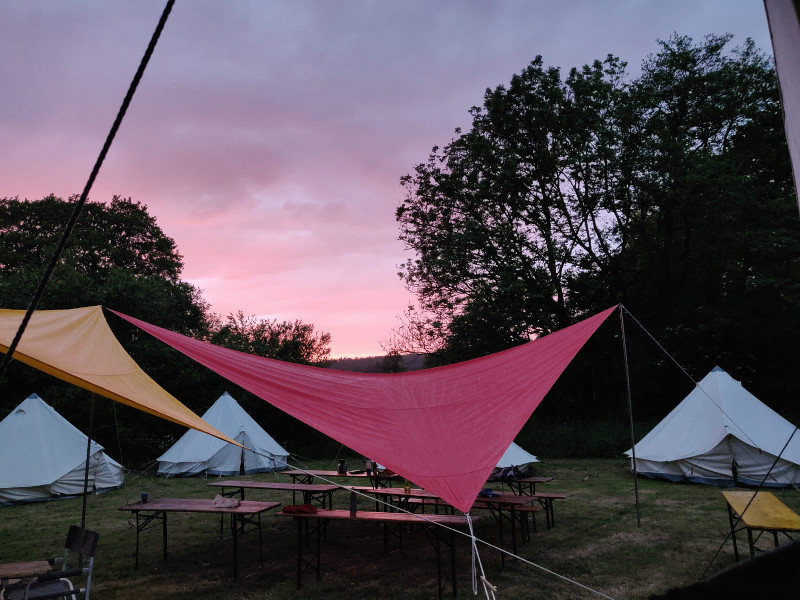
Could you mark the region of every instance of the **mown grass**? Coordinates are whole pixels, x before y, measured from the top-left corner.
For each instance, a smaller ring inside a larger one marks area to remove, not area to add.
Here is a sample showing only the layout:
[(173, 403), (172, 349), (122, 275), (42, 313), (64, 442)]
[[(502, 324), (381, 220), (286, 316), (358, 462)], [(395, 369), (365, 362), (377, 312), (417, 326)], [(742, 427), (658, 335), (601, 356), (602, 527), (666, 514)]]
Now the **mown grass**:
[[(322, 548), (322, 580), (317, 582), (307, 573), (302, 592), (295, 589), (296, 529), (290, 518), (268, 514), (264, 520), (264, 568), (258, 569), (257, 538), (249, 534), (240, 539), (240, 578), (232, 579), (230, 540), (218, 540), (219, 520), (212, 515), (172, 514), (169, 518), (169, 559), (161, 559), (160, 527), (144, 533), (139, 569), (133, 567), (135, 533), (131, 514), (118, 511), (118, 506), (137, 500), (144, 490), (154, 497), (213, 497), (216, 492), (202, 479), (166, 479), (128, 475), (125, 488), (89, 498), (87, 526), (100, 532), (93, 597), (101, 599), (165, 598), (178, 600), (209, 597), (253, 600), (382, 598), (387, 599), (436, 598), (436, 574), (433, 552), (421, 529), (405, 533), (402, 550), (384, 555), (382, 529), (365, 523), (332, 522)], [(541, 515), (531, 543), (519, 545), (520, 556), (614, 598), (646, 599), (650, 594), (697, 581), (729, 531), (725, 504), (718, 488), (640, 479), (641, 527), (637, 527), (633, 493), (633, 480), (623, 459), (558, 459), (537, 464), (538, 474), (554, 476), (554, 481), (540, 490), (565, 492), (570, 498), (555, 505), (556, 527), (547, 531)], [(81, 499), (72, 499), (0, 508), (0, 563), (60, 554), (67, 526), (80, 520)], [(499, 588), (501, 598), (596, 598), (593, 594), (520, 561), (501, 570), (499, 553), (484, 547), (481, 552), (488, 579)], [(460, 539), (458, 558), (460, 596), (467, 595), (469, 582), (468, 543)], [(476, 524), (477, 536), (497, 544), (497, 528), (486, 513)], [(713, 574), (733, 563), (732, 547), (728, 542), (708, 572)], [(291, 494), (248, 490), (247, 498), (291, 502)], [(775, 494), (796, 511), (800, 511), (800, 493), (780, 489)], [(285, 475), (263, 474), (252, 477), (259, 480), (286, 480)], [(334, 502), (344, 508), (348, 499), (342, 492)], [(370, 509), (372, 503), (363, 500), (362, 509)]]

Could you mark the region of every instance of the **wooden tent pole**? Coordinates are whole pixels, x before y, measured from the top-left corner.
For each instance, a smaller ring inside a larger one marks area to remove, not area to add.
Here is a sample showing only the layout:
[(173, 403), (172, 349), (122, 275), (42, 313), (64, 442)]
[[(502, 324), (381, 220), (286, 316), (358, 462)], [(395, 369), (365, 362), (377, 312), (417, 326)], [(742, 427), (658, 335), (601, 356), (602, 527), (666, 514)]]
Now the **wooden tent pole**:
[(625, 369), (627, 389), (631, 443), (631, 457), (634, 479), (635, 502), (636, 508), (637, 527), (641, 527), (638, 487), (638, 476), (636, 464), (634, 425), (632, 411), (632, 403), (629, 370), (626, 340), (624, 322), (624, 307), (620, 303), (620, 315), (621, 333), (623, 350)]

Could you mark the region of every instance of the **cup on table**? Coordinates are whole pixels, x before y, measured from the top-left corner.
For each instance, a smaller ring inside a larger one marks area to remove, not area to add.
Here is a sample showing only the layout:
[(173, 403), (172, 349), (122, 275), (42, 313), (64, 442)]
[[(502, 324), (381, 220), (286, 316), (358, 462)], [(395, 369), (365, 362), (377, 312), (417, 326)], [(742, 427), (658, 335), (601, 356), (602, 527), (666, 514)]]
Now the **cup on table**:
[(146, 493), (142, 493), (141, 496), (141, 502), (143, 503), (147, 503), (148, 499), (148, 494)]

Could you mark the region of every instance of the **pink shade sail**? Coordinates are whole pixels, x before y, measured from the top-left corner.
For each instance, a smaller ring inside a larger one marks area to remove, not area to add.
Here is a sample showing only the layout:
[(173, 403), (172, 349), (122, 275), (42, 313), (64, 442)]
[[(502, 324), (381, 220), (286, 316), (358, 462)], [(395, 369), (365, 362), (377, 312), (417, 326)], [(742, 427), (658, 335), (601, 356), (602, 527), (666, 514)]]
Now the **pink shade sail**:
[(358, 452), (382, 464), (463, 511), (468, 511), (500, 457), (574, 356), (616, 307), (611, 308), (569, 327), (514, 348), (474, 360), (428, 370), (396, 374), (363, 374), (331, 370), (283, 362), (227, 349), (178, 334), (114, 311), (121, 317), (255, 395)]

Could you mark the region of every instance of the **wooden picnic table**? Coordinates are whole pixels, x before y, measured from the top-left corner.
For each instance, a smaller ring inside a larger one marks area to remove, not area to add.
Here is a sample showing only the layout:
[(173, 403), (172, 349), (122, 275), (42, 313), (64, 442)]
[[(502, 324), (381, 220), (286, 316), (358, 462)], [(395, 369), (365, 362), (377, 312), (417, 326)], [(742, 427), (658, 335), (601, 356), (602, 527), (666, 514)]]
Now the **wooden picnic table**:
[[(505, 493), (498, 493), (491, 497), (477, 497), (470, 509), (489, 509), (499, 526), (500, 547), (505, 549), (504, 540), (504, 521), (509, 520), (511, 527), (512, 554), (517, 554), (517, 546), (516, 527), (518, 522), (523, 540), (529, 537), (527, 527), (527, 515), (530, 504), (536, 500), (532, 497)], [(429, 491), (419, 488), (411, 488), (407, 494), (403, 488), (370, 488), (362, 486), (353, 486), (349, 488), (368, 494), (388, 498), (390, 502), (394, 501), (398, 507), (414, 513), (418, 507), (424, 507), (426, 503), (433, 506), (437, 510), (443, 508), (453, 514), (455, 509), (437, 496)], [(501, 567), (505, 565), (506, 554), (501, 552)]]
[(263, 564), (261, 513), (280, 506), (280, 502), (239, 501), (236, 507), (213, 506), (214, 499), (162, 498), (152, 498), (145, 502), (139, 502), (122, 506), (117, 510), (133, 512), (136, 516), (136, 541), (135, 566), (138, 568), (140, 533), (156, 525), (159, 520), (162, 524), (163, 558), (167, 559), (167, 514), (171, 512), (204, 513), (230, 515), (233, 546), (233, 561), (234, 577), (238, 577), (238, 534), (240, 529), (244, 533), (245, 524), (251, 524), (258, 530), (259, 544), (259, 566)]
[(5, 587), (10, 584), (16, 584), (30, 580), (47, 573), (52, 570), (52, 564), (46, 560), (31, 561), (0, 564), (0, 597)]
[[(454, 515), (416, 515), (405, 513), (391, 512), (357, 511), (354, 515), (348, 510), (319, 510), (316, 514), (303, 513), (299, 514), (282, 512), (277, 514), (288, 517), (293, 517), (297, 525), (297, 590), (302, 588), (302, 573), (309, 568), (316, 570), (316, 579), (320, 580), (320, 542), (329, 522), (333, 520), (343, 520), (379, 523), (383, 524), (384, 536), (384, 551), (389, 552), (389, 540), (396, 537), (402, 547), (402, 526), (411, 523), (419, 525), (425, 530), (436, 554), (438, 598), (442, 600), (444, 585), (442, 578), (441, 551), (442, 543), (450, 547), (450, 566), (453, 597), (457, 594), (455, 558), (455, 538), (452, 527), (467, 525), (466, 516)], [(309, 559), (304, 557), (303, 548), (309, 546), (311, 536), (315, 536), (314, 555)], [(440, 525), (448, 525), (445, 536), (440, 535)], [(309, 530), (306, 524), (312, 519), (316, 525)]]
[[(772, 532), (775, 546), (779, 545), (778, 533), (781, 533), (791, 539), (790, 533), (800, 532), (800, 517), (770, 492), (764, 491), (759, 492), (726, 490), (722, 492), (727, 504), (730, 527), (734, 550), (735, 560), (739, 560), (736, 536), (737, 532), (746, 529), (748, 537), (748, 541), (751, 557), (758, 549), (755, 544), (764, 532)], [(736, 519), (745, 526), (737, 528)], [(758, 535), (754, 539), (752, 531), (759, 531)]]
[(513, 493), (521, 495), (536, 495), (536, 485), (551, 482), (554, 478), (550, 477), (532, 476), (515, 479), (516, 480), (506, 481), (502, 480), (493, 475), (488, 480), (489, 483), (500, 483), (509, 486)]
[(335, 470), (287, 470), (282, 473), (291, 477), (293, 482), (307, 484), (312, 484), (315, 477), (330, 479), (343, 478), (364, 478), (370, 480), (372, 487), (384, 487), (391, 486), (392, 482), (404, 480), (404, 477), (393, 473), (389, 474), (379, 471), (368, 474), (362, 470), (349, 471), (342, 473)]
[[(220, 494), (225, 497), (231, 497), (238, 494), (243, 501), (245, 497), (244, 489), (254, 489), (288, 491), (293, 493), (293, 505), (295, 501), (295, 493), (303, 493), (303, 503), (319, 505), (323, 508), (332, 508), (332, 494), (341, 487), (333, 484), (313, 484), (268, 482), (244, 480), (225, 480), (208, 483), (208, 486), (222, 488)], [(225, 487), (234, 489), (226, 493)]]

